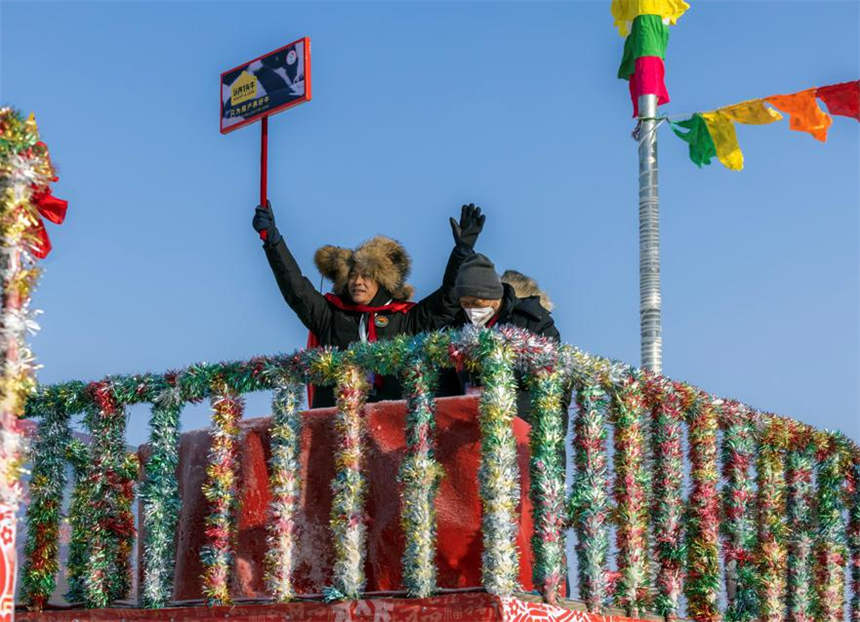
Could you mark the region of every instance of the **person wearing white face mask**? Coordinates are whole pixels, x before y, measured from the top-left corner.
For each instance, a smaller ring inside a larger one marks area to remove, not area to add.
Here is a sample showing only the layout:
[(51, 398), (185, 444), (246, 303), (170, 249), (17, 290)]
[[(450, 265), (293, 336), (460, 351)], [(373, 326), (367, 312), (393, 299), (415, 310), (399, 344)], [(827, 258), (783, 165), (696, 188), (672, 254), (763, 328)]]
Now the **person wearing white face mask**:
[(542, 305), (540, 295), (519, 297), (512, 285), (500, 279), (491, 260), (483, 254), (474, 254), (465, 260), (460, 267), (455, 284), (455, 296), (459, 303), (461, 310), (456, 319), (456, 325), (472, 324), (481, 327), (491, 327), (497, 324), (509, 324), (527, 329), (538, 335), (560, 340), (560, 336), (549, 311)]
[[(507, 324), (526, 329), (538, 335), (559, 341), (560, 337), (549, 310), (542, 305), (539, 290), (536, 295), (518, 296), (514, 286), (501, 280), (492, 261), (483, 254), (473, 254), (461, 264), (455, 283), (454, 297), (459, 303), (460, 308), (455, 318), (455, 326), (472, 325), (489, 328), (494, 326)], [(517, 399), (518, 416), (531, 424), (531, 411), (528, 393), (520, 383)], [(465, 372), (459, 372), (457, 376), (463, 393), (470, 393), (477, 389), (477, 378)], [(567, 425), (566, 400), (563, 409), (565, 430)]]

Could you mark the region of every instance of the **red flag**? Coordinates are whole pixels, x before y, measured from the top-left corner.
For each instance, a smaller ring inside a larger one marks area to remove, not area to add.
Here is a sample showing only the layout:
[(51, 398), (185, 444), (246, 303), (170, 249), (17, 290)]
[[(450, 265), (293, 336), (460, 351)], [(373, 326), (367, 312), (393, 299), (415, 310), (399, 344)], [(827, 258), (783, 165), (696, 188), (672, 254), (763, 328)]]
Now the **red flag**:
[(816, 88), (816, 96), (824, 101), (831, 115), (836, 115), (852, 117), (860, 121), (860, 80), (856, 81), (848, 82)]

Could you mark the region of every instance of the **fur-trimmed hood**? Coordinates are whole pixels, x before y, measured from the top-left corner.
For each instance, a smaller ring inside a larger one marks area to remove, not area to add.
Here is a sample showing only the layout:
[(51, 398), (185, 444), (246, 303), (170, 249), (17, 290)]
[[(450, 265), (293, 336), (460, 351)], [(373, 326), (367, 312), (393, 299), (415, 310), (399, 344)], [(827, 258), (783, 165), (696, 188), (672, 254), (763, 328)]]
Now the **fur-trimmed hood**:
[(510, 285), (518, 298), (526, 298), (532, 296), (538, 296), (540, 300), (540, 304), (548, 311), (552, 311), (554, 306), (548, 295), (541, 289), (536, 281), (530, 277), (514, 270), (506, 270), (501, 277), (501, 281)]
[(375, 236), (354, 250), (330, 245), (324, 246), (316, 251), (314, 261), (321, 274), (333, 283), (333, 291), (340, 295), (348, 295), (347, 284), (350, 269), (356, 267), (390, 293), (394, 300), (410, 300), (414, 292), (414, 288), (405, 282), (411, 271), (411, 259), (403, 246), (395, 240), (384, 236)]

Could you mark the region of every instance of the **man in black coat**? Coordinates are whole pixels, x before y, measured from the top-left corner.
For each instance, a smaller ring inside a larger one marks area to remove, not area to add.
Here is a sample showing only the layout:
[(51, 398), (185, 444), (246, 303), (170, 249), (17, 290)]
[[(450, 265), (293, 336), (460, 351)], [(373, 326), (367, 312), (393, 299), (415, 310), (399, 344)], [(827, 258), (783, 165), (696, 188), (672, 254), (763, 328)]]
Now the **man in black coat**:
[[(509, 324), (528, 330), (537, 335), (560, 341), (560, 336), (550, 312), (542, 305), (540, 293), (520, 298), (512, 285), (500, 279), (491, 260), (482, 254), (473, 254), (462, 263), (455, 284), (454, 296), (458, 300), (460, 308), (455, 317), (454, 326), (470, 324), (481, 327)], [(517, 404), (519, 417), (531, 423), (531, 408), (529, 394), (519, 381)], [(477, 378), (461, 372), (458, 376), (462, 392), (467, 392), (471, 385), (477, 384)], [(570, 400), (568, 389), (562, 403), (563, 413), (563, 428), (567, 430), (567, 406)], [(446, 376), (446, 383), (452, 383), (449, 372)]]
[[(417, 303), (409, 302), (414, 290), (406, 281), (411, 269), (411, 260), (403, 247), (397, 241), (378, 235), (354, 250), (326, 245), (315, 253), (315, 262), (321, 273), (333, 283), (333, 293), (322, 295), (303, 274), (276, 226), (271, 208), (257, 207), (253, 221), (254, 230), (267, 233), (263, 247), (283, 297), (310, 332), (309, 346), (319, 345), (343, 348), (356, 341), (374, 341), (402, 334), (411, 335), (448, 326), (453, 322), (457, 301), (453, 297), (454, 285), (461, 263), (471, 255), (485, 220), (479, 207), (469, 204), (462, 207), (459, 224), (450, 218), (455, 245), (450, 255), (440, 288)], [(368, 401), (403, 399), (399, 381), (394, 376), (375, 376)], [(334, 406), (335, 400), (333, 387), (317, 387), (308, 398), (312, 408)], [(456, 393), (456, 387), (448, 387), (443, 383), (438, 393), (442, 395)]]

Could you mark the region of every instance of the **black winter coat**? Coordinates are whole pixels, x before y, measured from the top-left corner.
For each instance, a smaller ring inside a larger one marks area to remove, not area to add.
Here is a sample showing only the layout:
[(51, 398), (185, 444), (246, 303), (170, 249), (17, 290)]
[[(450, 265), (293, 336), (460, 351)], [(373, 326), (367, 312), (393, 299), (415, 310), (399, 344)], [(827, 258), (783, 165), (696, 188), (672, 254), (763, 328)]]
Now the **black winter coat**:
[[(503, 282), (504, 290), (501, 307), (493, 326), (508, 324), (528, 330), (537, 335), (560, 341), (560, 335), (549, 312), (541, 304), (538, 295), (519, 299), (510, 285)], [(466, 372), (455, 373), (451, 370), (443, 370), (440, 381), (444, 386), (450, 386), (455, 382), (459, 383), (460, 394), (465, 393), (467, 383), (476, 385), (479, 381)], [(517, 405), (519, 417), (532, 424), (529, 394), (523, 385), (522, 381), (518, 379)], [(461, 307), (456, 315), (455, 326), (463, 326), (470, 322)], [(570, 399), (570, 392), (567, 388), (563, 402), (564, 419), (563, 424), (567, 429), (567, 409)]]
[[(268, 260), (284, 299), (306, 327), (317, 336), (320, 345), (342, 348), (360, 340), (359, 325), (362, 313), (340, 309), (329, 302), (303, 274), (282, 238), (274, 246), (264, 245)], [(406, 313), (381, 311), (377, 313), (376, 329), (377, 339), (389, 339), (402, 334), (412, 335), (452, 325), (458, 304), (453, 298), (453, 288), (460, 265), (473, 251), (455, 247), (449, 258), (441, 287), (420, 301)], [(381, 386), (372, 388), (367, 401), (402, 399), (402, 389), (398, 380), (392, 376), (383, 376)], [(312, 408), (335, 406), (333, 387), (316, 387)], [(458, 385), (449, 378), (440, 384), (438, 395), (457, 394)], [(381, 289), (369, 306), (381, 306), (389, 301), (388, 293)], [(352, 304), (348, 298), (344, 298), (345, 303)]]

